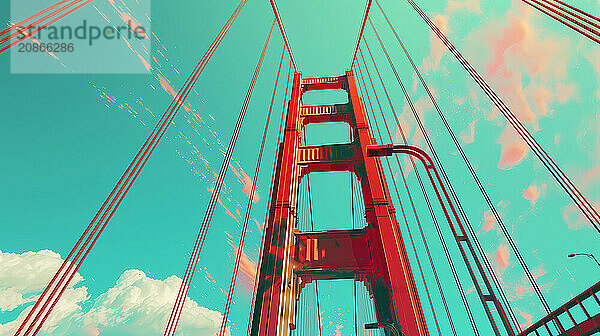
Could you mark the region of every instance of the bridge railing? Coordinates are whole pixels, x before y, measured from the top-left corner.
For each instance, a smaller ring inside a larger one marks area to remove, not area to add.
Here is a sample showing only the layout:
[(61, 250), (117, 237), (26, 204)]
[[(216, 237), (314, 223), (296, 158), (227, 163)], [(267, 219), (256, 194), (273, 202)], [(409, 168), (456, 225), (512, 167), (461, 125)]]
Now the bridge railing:
[[(532, 325), (517, 336), (537, 335), (552, 335), (578, 336), (591, 335), (600, 331), (600, 281), (548, 315)], [(583, 311), (585, 319), (578, 321), (573, 315), (572, 310), (577, 307)], [(559, 329), (559, 333), (556, 333), (555, 329)], [(565, 320), (569, 324), (564, 324)]]

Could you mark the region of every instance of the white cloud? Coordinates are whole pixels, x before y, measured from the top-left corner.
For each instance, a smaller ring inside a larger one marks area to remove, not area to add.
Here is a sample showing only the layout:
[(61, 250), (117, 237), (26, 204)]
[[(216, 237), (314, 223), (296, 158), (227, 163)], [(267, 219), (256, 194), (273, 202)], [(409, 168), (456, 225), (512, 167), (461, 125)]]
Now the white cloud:
[[(87, 330), (109, 328), (117, 328), (133, 335), (142, 335), (159, 334), (163, 332), (181, 282), (180, 278), (172, 276), (163, 281), (149, 278), (141, 270), (127, 270), (120, 277), (115, 285), (96, 299), (93, 307), (81, 317), (80, 323)], [(197, 335), (212, 335), (219, 326), (222, 318), (221, 314), (200, 306), (195, 302), (188, 299), (185, 306), (178, 330)]]
[[(83, 309), (83, 303), (89, 300), (87, 288), (83, 286), (73, 287), (83, 281), (83, 277), (77, 274), (70, 288), (66, 291), (42, 329), (42, 334), (55, 336), (68, 335), (98, 335), (105, 329), (125, 335), (162, 335), (181, 281), (178, 277), (172, 276), (164, 280), (152, 279), (140, 270), (131, 269), (122, 273), (114, 286), (94, 299), (90, 308)], [(44, 250), (37, 252), (27, 252), (22, 254), (0, 253), (0, 311), (11, 311), (21, 307), (25, 304), (34, 301), (62, 262), (59, 254), (48, 250)], [(188, 298), (179, 324), (178, 335), (213, 335), (219, 327), (222, 317), (220, 313), (201, 306)], [(31, 304), (20, 313), (17, 319), (0, 326), (0, 336), (11, 335), (25, 317), (31, 308)]]
[[(4, 253), (0, 250), (0, 311), (10, 311), (23, 304), (35, 300), (36, 296), (42, 291), (62, 262), (59, 254), (49, 250), (42, 250), (38, 252), (26, 252), (22, 254), (8, 253)], [(83, 280), (80, 274), (76, 274), (72, 282), (72, 286)]]
[[(58, 253), (48, 250), (43, 250), (36, 252), (27, 252), (20, 254), (0, 252), (0, 311), (11, 311), (18, 308), (27, 303), (35, 301), (63, 261)], [(42, 331), (53, 335), (57, 335), (66, 328), (69, 320), (77, 313), (81, 311), (80, 303), (88, 299), (87, 288), (82, 286), (76, 288), (72, 287), (83, 281), (83, 277), (77, 272), (71, 283), (54, 309), (52, 315), (48, 318)], [(0, 336), (12, 335), (20, 322), (24, 320), (33, 305), (29, 305), (26, 309), (21, 312), (17, 319), (0, 326)]]

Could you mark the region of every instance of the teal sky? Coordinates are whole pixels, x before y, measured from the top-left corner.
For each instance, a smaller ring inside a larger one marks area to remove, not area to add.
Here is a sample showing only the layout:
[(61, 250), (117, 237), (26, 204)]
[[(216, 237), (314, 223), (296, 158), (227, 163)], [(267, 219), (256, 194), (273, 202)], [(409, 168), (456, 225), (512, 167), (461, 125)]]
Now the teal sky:
[[(8, 335), (58, 265), (58, 255), (65, 257), (173, 98), (164, 88), (165, 78), (177, 92), (237, 3), (189, 0), (176, 2), (152, 1), (150, 13), (132, 12), (133, 17), (151, 17), (151, 52), (133, 46), (152, 67), (143, 74), (77, 74), (86, 60), (64, 63), (63, 74), (11, 74), (10, 52), (0, 54), (0, 205), (0, 335)], [(182, 277), (220, 165), (273, 16), (268, 1), (249, 1), (189, 96), (190, 111), (182, 109), (78, 274), (82, 275), (45, 331), (48, 335), (161, 335), (178, 283), (175, 277)], [(420, 4), (526, 125), (555, 160), (600, 210), (600, 151), (600, 50), (593, 42), (527, 7), (519, 1), (437, 0)], [(380, 1), (426, 79), (454, 130), (538, 281), (552, 309), (598, 281), (600, 270), (587, 258), (567, 259), (567, 254), (578, 251), (600, 255), (597, 233), (584, 219), (534, 155), (524, 147), (502, 117), (447, 50), (432, 37), (426, 25), (405, 1)], [(244, 173), (252, 176), (282, 48), (281, 36), (275, 31), (267, 53), (225, 183), (189, 295), (196, 318), (182, 321), (181, 334), (212, 335), (223, 310), (234, 258), (248, 197), (244, 192)], [(498, 273), (522, 326), (545, 315), (514, 256), (498, 228), (447, 133), (376, 6), (370, 15), (415, 103), (485, 251)], [(364, 5), (362, 1), (279, 0), (278, 4), (298, 67), (305, 77), (340, 75), (350, 66)], [(230, 318), (231, 335), (245, 335), (251, 296), (248, 277), (258, 254), (261, 235), (258, 224), (264, 221), (288, 63), (284, 62), (270, 128), (245, 248), (247, 260), (236, 290)], [(317, 228), (349, 228), (348, 173), (311, 176), (311, 189)], [(325, 335), (353, 335), (352, 282), (319, 283), (323, 328)], [(421, 196), (414, 198), (448, 298), (460, 329), (470, 334), (449, 269)], [(370, 28), (364, 32), (410, 141), (425, 149), (425, 143)], [(307, 129), (308, 142), (314, 144), (347, 141), (348, 127), (319, 125)], [(97, 16), (103, 12), (114, 25), (121, 20), (108, 1), (96, 0), (79, 15)], [(304, 104), (341, 102), (346, 98), (338, 93), (312, 93), (304, 97)], [(431, 291), (435, 287), (420, 238), (416, 247)], [(575, 0), (571, 4), (598, 13), (599, 1)], [(0, 2), (0, 21), (11, 22), (9, 1)], [(431, 333), (436, 335), (423, 288), (419, 286)], [(444, 335), (451, 333), (441, 308), (438, 313)], [(456, 247), (442, 222), (453, 256), (459, 258)], [(151, 303), (162, 307), (153, 313), (143, 308)], [(462, 272), (465, 290), (471, 289), (466, 273)], [(404, 223), (399, 222), (408, 248), (409, 244)], [(416, 272), (416, 259), (410, 247), (409, 256)], [(412, 171), (408, 178), (415, 191), (417, 187)], [(414, 215), (408, 219), (415, 236)], [(119, 51), (131, 52), (122, 42)], [(492, 335), (484, 326), (481, 335)], [(466, 294), (474, 304), (475, 293)], [(439, 309), (439, 294), (433, 300)]]

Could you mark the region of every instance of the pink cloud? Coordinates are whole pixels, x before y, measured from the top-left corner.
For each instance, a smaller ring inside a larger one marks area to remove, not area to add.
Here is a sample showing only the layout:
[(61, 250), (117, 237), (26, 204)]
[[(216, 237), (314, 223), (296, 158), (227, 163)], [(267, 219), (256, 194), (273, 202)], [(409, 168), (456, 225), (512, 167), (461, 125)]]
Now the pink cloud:
[(138, 20), (137, 21), (134, 17), (122, 10), (121, 6), (116, 4), (114, 0), (108, 0), (115, 10), (119, 15), (124, 22), (136, 33), (142, 38), (146, 39), (147, 37), (145, 30), (141, 29), (138, 29), (142, 26), (141, 25)]
[(520, 164), (529, 152), (529, 147), (516, 133), (510, 126), (507, 126), (496, 142), (502, 145), (500, 156), (498, 164), (498, 168), (505, 170), (509, 170)]
[(454, 99), (454, 103), (459, 106), (464, 104), (465, 102), (465, 98), (463, 97), (458, 97)]
[[(594, 68), (599, 75), (600, 75), (600, 50), (596, 48), (595, 48), (590, 52), (586, 54), (585, 55), (585, 56)], [(596, 94), (599, 99), (600, 97), (600, 89), (599, 87)]]
[(583, 187), (585, 188), (589, 187), (599, 181), (600, 181), (600, 164), (597, 164), (596, 166), (587, 172), (585, 174), (583, 178)]
[(265, 224), (264, 221), (261, 225), (258, 220), (254, 219), (253, 219), (255, 223), (258, 230), (259, 230), (262, 234), (263, 230)]
[[(518, 1), (512, 0), (513, 6), (500, 18), (487, 21), (481, 28), (472, 32), (466, 39), (471, 42), (470, 48), (473, 62), (485, 70), (485, 74), (491, 85), (516, 116), (525, 124), (530, 124), (535, 130), (539, 129), (538, 118), (549, 117), (556, 103), (563, 104), (574, 95), (576, 86), (568, 83), (567, 65), (575, 53), (568, 38), (541, 29), (537, 23), (540, 17), (529, 8)], [(525, 154), (520, 145), (505, 147), (505, 155), (516, 160)]]
[(521, 327), (525, 328), (531, 325), (532, 323), (533, 316), (531, 315), (521, 311), (519, 314), (522, 318), (524, 318), (526, 322), (522, 324), (521, 323)]
[[(430, 54), (423, 61), (423, 65), (425, 72), (431, 71), (435, 72), (439, 69), (440, 63), (442, 57), (447, 51), (447, 49), (433, 32), (431, 31), (429, 41), (430, 39)], [(448, 17), (444, 15), (438, 14), (432, 17), (432, 19), (436, 25), (442, 32), (447, 33), (449, 32), (448, 23)]]
[(476, 132), (475, 126), (478, 119), (474, 119), (468, 126), (468, 130), (465, 130), (461, 131), (459, 135), (464, 143), (467, 144), (473, 143), (475, 139), (474, 139)]
[[(250, 198), (252, 191), (253, 185), (252, 181), (248, 175), (241, 168), (238, 172), (233, 165), (229, 165), (231, 169), (237, 177), (239, 182), (243, 185), (242, 187), (242, 191)], [(257, 203), (260, 199), (255, 189), (253, 200), (252, 199), (253, 203)]]
[(486, 233), (493, 229), (495, 222), (496, 224), (496, 219), (491, 210), (488, 210), (484, 212), (484, 217), (483, 221), (484, 223), (482, 227), (482, 229), (484, 229)]
[(536, 184), (532, 184), (523, 192), (522, 197), (530, 201), (531, 205), (535, 205), (540, 198), (541, 195), (545, 189), (546, 185), (542, 184), (539, 188)]
[(556, 83), (556, 93), (557, 91), (556, 97), (557, 101), (561, 103), (565, 103), (569, 98), (573, 96), (576, 86), (575, 84), (566, 85), (562, 83), (558, 82), (560, 83)]
[(161, 87), (168, 93), (175, 98), (177, 95), (177, 93), (171, 85), (171, 83), (165, 77), (160, 74), (156, 75), (159, 77)]
[[(574, 230), (579, 230), (592, 227), (590, 223), (586, 217), (582, 213), (578, 207), (574, 203), (570, 203), (570, 204), (562, 208), (562, 214), (565, 221), (569, 229)], [(598, 203), (592, 201), (592, 205), (595, 209), (599, 209)]]
[(449, 13), (463, 9), (470, 13), (475, 13), (479, 14), (482, 12), (480, 5), (482, 0), (466, 0), (462, 1), (454, 0), (449, 0), (446, 10)]
[(528, 289), (526, 288), (522, 285), (517, 285), (515, 289), (515, 291), (517, 299), (518, 299), (522, 298), (524, 294)]
[[(242, 250), (240, 258), (238, 277), (237, 279), (242, 286), (246, 293), (252, 293), (257, 270), (256, 263), (249, 259), (245, 252)], [(238, 248), (230, 242), (228, 243), (232, 246), (236, 255)]]
[(343, 325), (339, 324), (336, 324), (336, 328), (334, 332), (335, 334), (335, 336), (341, 336), (341, 330), (344, 328)]
[(508, 247), (506, 245), (500, 244), (498, 247), (493, 259), (497, 267), (502, 270), (508, 267), (509, 251)]

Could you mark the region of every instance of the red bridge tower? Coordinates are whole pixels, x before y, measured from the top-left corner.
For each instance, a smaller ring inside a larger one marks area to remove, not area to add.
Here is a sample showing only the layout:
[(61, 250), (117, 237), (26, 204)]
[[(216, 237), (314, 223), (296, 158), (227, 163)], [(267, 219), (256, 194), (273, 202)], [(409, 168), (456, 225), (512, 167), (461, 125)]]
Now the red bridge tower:
[[(380, 159), (367, 156), (367, 146), (376, 144), (370, 133), (367, 120), (352, 70), (347, 70), (345, 76), (303, 79), (301, 73), (295, 73), (291, 98), (289, 103), (284, 138), (279, 148), (276, 173), (273, 178), (273, 191), (259, 268), (257, 288), (249, 333), (254, 336), (266, 336), (287, 335), (295, 326), (295, 312), (296, 300), (305, 284), (314, 280), (343, 279), (362, 280), (374, 299), (378, 321), (402, 331), (407, 336), (429, 335), (409, 262), (395, 215)], [(296, 211), (298, 188), (301, 179), (312, 172), (325, 172), (330, 171), (349, 171), (354, 173), (360, 182), (365, 207), (367, 227), (356, 229), (313, 232), (300, 232), (295, 228), (298, 220)], [(322, 122), (345, 122), (350, 125), (353, 135), (351, 143), (317, 146), (301, 146), (301, 137), (304, 125)], [(302, 94), (309, 90), (343, 89), (348, 92), (348, 104), (312, 106), (302, 106)]]

